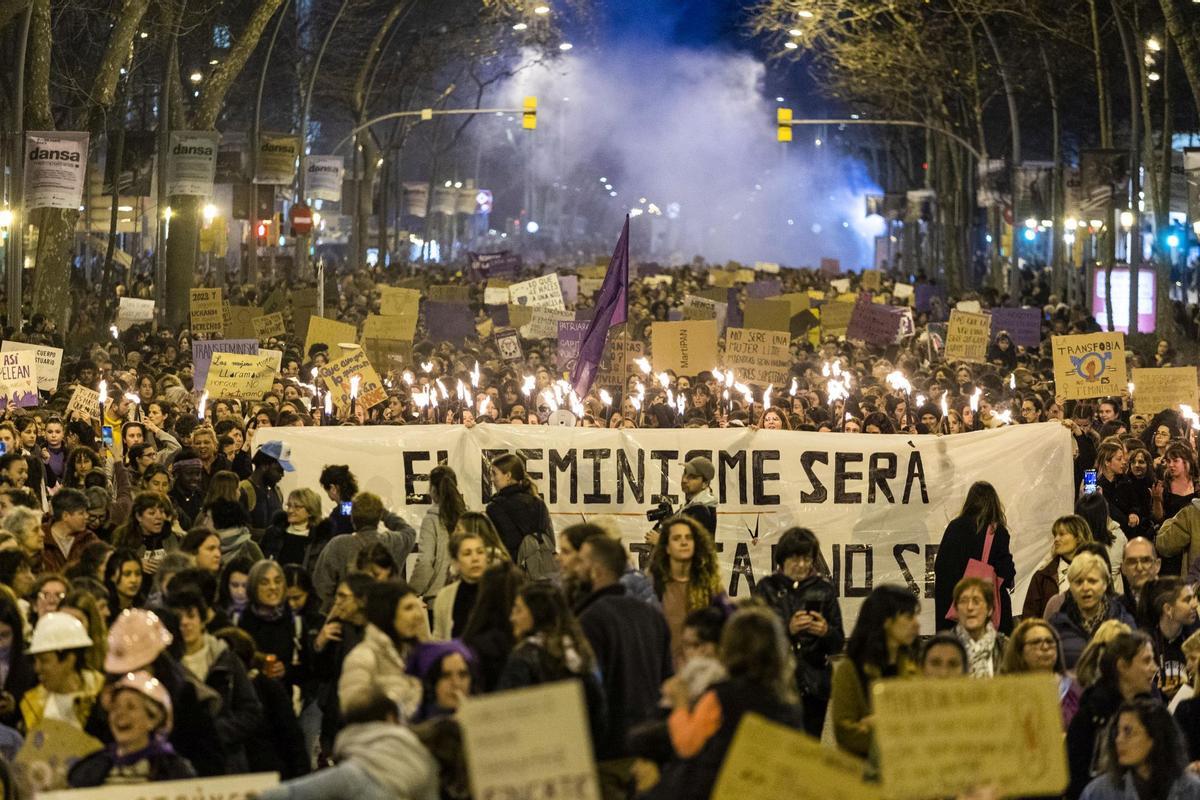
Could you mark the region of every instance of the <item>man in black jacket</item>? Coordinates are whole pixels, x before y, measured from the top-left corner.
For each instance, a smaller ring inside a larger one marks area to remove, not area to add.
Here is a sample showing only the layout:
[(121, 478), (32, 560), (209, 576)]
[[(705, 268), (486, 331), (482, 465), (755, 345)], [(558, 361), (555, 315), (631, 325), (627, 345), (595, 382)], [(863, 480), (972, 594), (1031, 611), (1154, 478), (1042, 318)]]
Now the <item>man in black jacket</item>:
[(630, 728), (651, 716), (658, 705), (660, 685), (673, 673), (668, 628), (664, 617), (656, 607), (626, 595), (620, 581), (626, 562), (625, 548), (595, 525), (583, 524), (589, 530), (579, 555), (590, 576), (592, 593), (582, 600), (576, 610), (584, 633), (595, 654), (602, 676), (609, 714), (606, 738), (596, 744), (597, 758), (602, 761), (601, 772), (605, 780), (621, 781), (627, 776), (631, 763), (625, 737)]

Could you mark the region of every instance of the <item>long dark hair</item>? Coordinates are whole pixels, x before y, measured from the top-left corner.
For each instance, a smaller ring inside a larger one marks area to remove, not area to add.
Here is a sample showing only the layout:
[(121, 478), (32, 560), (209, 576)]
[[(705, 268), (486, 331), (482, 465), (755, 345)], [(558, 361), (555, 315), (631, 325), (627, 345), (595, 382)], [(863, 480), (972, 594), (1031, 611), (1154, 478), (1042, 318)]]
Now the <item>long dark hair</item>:
[(1164, 604), (1176, 601), (1186, 585), (1183, 579), (1177, 576), (1168, 576), (1150, 580), (1144, 586), (1140, 594), (1140, 601), (1138, 607), (1139, 624), (1143, 630), (1152, 631), (1158, 630)]
[[(525, 585), (518, 594), (529, 610), (533, 620), (531, 635), (541, 634), (542, 645), (548, 655), (562, 665), (563, 670), (583, 674), (591, 672), (595, 664), (595, 657), (577, 619), (571, 611), (562, 590), (547, 581), (540, 581)], [(578, 671), (570, 670), (566, 662), (567, 647), (573, 647), (583, 663)]]
[(679, 524), (690, 528), (693, 540), (693, 555), (690, 561), (687, 594), (687, 610), (692, 611), (707, 606), (721, 590), (719, 568), (715, 545), (711, 534), (689, 516), (677, 515), (663, 522), (659, 539), (652, 552), (647, 570), (651, 576), (656, 594), (662, 599), (671, 579), (671, 569), (668, 548), (671, 529)]
[(725, 625), (721, 636), (719, 648), (720, 659), (731, 678), (741, 678), (772, 693), (780, 700), (794, 700), (794, 666), (791, 656), (790, 641), (777, 615), (764, 608), (749, 607), (736, 612)]
[(492, 467), (510, 476), (517, 485), (528, 491), (536, 497), (538, 493), (536, 487), (526, 471), (525, 461), (518, 455), (508, 453), (499, 456), (491, 461)]
[(990, 525), (995, 524), (999, 527), (1006, 527), (1007, 523), (1003, 506), (994, 487), (990, 483), (983, 481), (977, 481), (970, 486), (959, 516), (972, 519), (975, 523), (977, 529), (982, 531)]
[(365, 615), (369, 623), (380, 629), (395, 645), (398, 651), (403, 655), (406, 648), (416, 640), (407, 640), (400, 637), (395, 628), (396, 610), (401, 601), (409, 595), (415, 595), (416, 591), (403, 580), (391, 580), (374, 584), (368, 588), (366, 594)]
[(526, 582), (526, 574), (509, 560), (503, 560), (492, 565), (484, 573), (479, 583), (476, 602), (469, 615), (461, 637), (467, 644), (483, 636), (499, 630), (511, 644), (512, 636), (509, 615), (516, 597)]
[(19, 608), (7, 592), (0, 595), (0, 624), (8, 625), (12, 631), (12, 644), (9, 652), (8, 667), (20, 663), (24, 656), (25, 641), (23, 632), (24, 628), (24, 622)]
[(1111, 784), (1116, 787), (1124, 786), (1126, 773), (1134, 768), (1120, 765), (1116, 749), (1116, 741), (1119, 731), (1121, 717), (1126, 714), (1135, 715), (1153, 743), (1146, 760), (1150, 774), (1147, 784), (1150, 800), (1167, 800), (1175, 783), (1185, 771), (1188, 761), (1182, 734), (1170, 713), (1162, 703), (1145, 698), (1138, 698), (1122, 704), (1108, 728), (1104, 743), (1104, 751), (1108, 767), (1108, 774)]
[(1106, 547), (1111, 546), (1115, 537), (1108, 527), (1109, 513), (1108, 502), (1101, 493), (1083, 494), (1076, 502), (1075, 514), (1086, 520), (1092, 532), (1093, 539)]
[[(116, 585), (124, 564), (132, 562), (137, 563), (141, 569), (142, 559), (134, 549), (122, 547), (117, 547), (112, 553), (105, 565), (104, 576), (104, 584), (109, 593), (111, 608), (114, 617), (120, 611), (118, 595)], [(140, 590), (131, 605), (135, 607), (140, 606), (145, 594), (144, 587)]]
[(1105, 645), (1099, 659), (1099, 675), (1097, 683), (1105, 685), (1115, 692), (1119, 692), (1118, 662), (1131, 662), (1136, 657), (1137, 653), (1147, 646), (1152, 646), (1152, 641), (1148, 635), (1138, 629), (1133, 631), (1120, 633)]
[(868, 595), (860, 609), (858, 617), (847, 644), (847, 654), (862, 676), (865, 665), (882, 669), (889, 663), (884, 623), (902, 614), (916, 614), (919, 609), (919, 599), (905, 586), (884, 584), (877, 587)]
[(453, 532), (462, 513), (466, 512), (466, 504), (458, 487), (456, 473), (449, 466), (439, 465), (430, 472), (429, 480), (432, 494), (436, 497), (438, 508), (438, 517), (447, 531)]

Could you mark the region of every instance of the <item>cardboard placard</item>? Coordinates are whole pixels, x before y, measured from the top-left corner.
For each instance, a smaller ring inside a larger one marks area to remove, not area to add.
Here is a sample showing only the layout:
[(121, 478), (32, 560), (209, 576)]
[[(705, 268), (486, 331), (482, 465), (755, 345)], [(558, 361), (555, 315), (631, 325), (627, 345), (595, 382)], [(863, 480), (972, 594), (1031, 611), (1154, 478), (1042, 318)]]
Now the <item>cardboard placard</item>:
[(577, 275), (558, 275), (557, 277), (560, 287), (562, 297), (566, 305), (573, 305), (577, 303), (579, 290), (579, 280)]
[(150, 322), (154, 320), (155, 304), (154, 300), (125, 297), (121, 297), (119, 301), (117, 324), (119, 330), (123, 331), (135, 324)]
[(625, 386), (630, 376), (638, 371), (635, 360), (645, 357), (645, 347), (643, 342), (621, 334), (627, 327), (623, 325), (610, 328), (595, 383), (602, 386)]
[[(753, 268), (753, 272), (760, 272), (768, 274), (778, 274), (780, 271), (780, 265), (776, 262), (756, 262)], [(750, 277), (747, 282), (754, 280), (754, 278)]]
[(874, 269), (863, 270), (861, 277), (861, 285), (863, 289), (874, 292), (880, 291), (882, 284), (882, 274), (880, 270)]
[(451, 341), (460, 347), (467, 339), (477, 336), (474, 315), (469, 305), (459, 303), (441, 303), (427, 302), (425, 312), (425, 322), (430, 338), (436, 341)]
[(190, 319), (190, 327), (193, 335), (210, 334), (222, 335), (224, 328), (224, 320), (222, 300), (223, 289), (218, 288), (191, 288), (189, 295)]
[(603, 283), (603, 278), (592, 278), (580, 277), (578, 287), (580, 295), (587, 297), (592, 297), (599, 291)]
[(1042, 335), (1041, 325), (1042, 321), (1042, 309), (1021, 307), (1023, 308), (990, 308), (991, 320), (990, 336), (993, 340), (1000, 331), (1007, 331), (1014, 344), (1028, 348), (1040, 347)]
[(496, 306), (507, 305), (509, 301), (509, 292), (507, 286), (493, 286), (489, 284), (485, 289), (484, 294), (484, 304), (488, 306)]
[(416, 330), (417, 320), (415, 315), (370, 315), (364, 320), (362, 338), (383, 339), (407, 341), (412, 341)]
[(713, 287), (724, 288), (734, 287), (736, 284), (737, 273), (732, 271), (727, 271), (723, 270), (712, 270), (708, 273), (709, 281), (709, 285)]
[(990, 785), (1001, 787), (1006, 796), (1057, 796), (1067, 787), (1068, 775), (1056, 676), (1046, 672), (1005, 675), (982, 681), (970, 678), (882, 680), (873, 686), (874, 732), (882, 773), (884, 796), (892, 800), (953, 796), (976, 787)]
[(1119, 332), (1101, 332), (1097, 333), (1052, 337), (1052, 345), (1055, 392), (1067, 399), (1082, 399), (1111, 396), (1125, 388), (1127, 370), (1124, 334)]
[[(77, 791), (46, 791), (67, 788), (67, 774), (77, 760), (102, 748), (103, 743), (67, 722), (53, 719), (43, 719), (35, 728), (27, 733), (25, 740), (14, 760), (14, 766), (24, 774), (38, 798), (67, 798), (75, 800)], [(110, 797), (121, 796), (116, 786), (106, 786), (88, 791), (95, 800), (106, 800)], [(148, 783), (138, 787), (143, 796), (149, 793), (142, 788), (157, 785)]]
[(509, 287), (509, 303), (516, 305), (563, 310), (565, 306), (557, 274), (550, 274), (526, 281), (514, 284)]
[(259, 338), (254, 320), (262, 316), (263, 312), (259, 308), (250, 306), (235, 306), (225, 303), (224, 308), (224, 326), (223, 333), (226, 338)]
[(195, 391), (200, 392), (205, 388), (205, 383), (214, 353), (219, 352), (234, 353), (248, 355), (257, 355), (259, 351), (259, 344), (257, 340), (250, 339), (240, 340), (218, 340), (194, 341), (192, 346), (193, 366), (193, 384)]
[(746, 297), (758, 299), (776, 297), (781, 293), (781, 281), (777, 279), (761, 279), (748, 284), (745, 288)]
[(780, 298), (748, 298), (744, 301), (743, 312), (743, 327), (764, 330), (790, 331), (792, 311), (791, 303)]
[(717, 321), (718, 332), (724, 331), (727, 324), (726, 320), (728, 308), (728, 304), (697, 295), (685, 295), (683, 310), (684, 319), (712, 319)]
[(387, 394), (379, 375), (370, 362), (365, 351), (360, 348), (355, 348), (344, 356), (330, 361), (320, 367), (318, 375), (331, 395), (336, 406), (348, 410), (351, 390), (351, 377), (358, 375), (360, 379), (358, 390), (357, 402), (360, 407), (367, 409), (386, 400)]
[[(749, 284), (755, 280), (755, 269), (740, 268), (735, 271), (735, 282), (743, 284)], [(756, 265), (756, 270), (758, 266)]]
[(284, 318), (281, 312), (260, 315), (252, 319), (255, 337), (262, 341), (275, 337), (282, 337), (286, 335), (286, 328)]
[(739, 380), (747, 383), (765, 386), (769, 385), (782, 386), (786, 384), (791, 374), (792, 358), (790, 352), (790, 333), (781, 331), (740, 328), (729, 328), (726, 332), (725, 342), (724, 365), (735, 373)]
[(448, 303), (452, 302), (463, 303), (469, 302), (470, 298), (470, 287), (461, 285), (433, 285), (429, 287), (428, 298), (434, 302), (443, 302)]
[(0, 345), (0, 352), (8, 352), (26, 350), (34, 352), (37, 366), (37, 382), (39, 390), (52, 392), (57, 388), (63, 354), (63, 350), (59, 348), (43, 345), (4, 340)]
[(358, 332), (355, 325), (331, 319), (315, 316), (311, 316), (309, 320), (304, 349), (304, 356), (308, 354), (314, 344), (325, 344), (329, 349), (331, 357), (339, 353), (338, 345), (342, 343), (355, 343), (358, 338)]
[(574, 320), (574, 312), (546, 307), (532, 307), (529, 322), (519, 328), (521, 336), (528, 340), (551, 339), (557, 337), (560, 322)]
[(76, 385), (72, 394), (65, 413), (67, 421), (73, 418), (88, 420), (95, 420), (99, 418), (99, 392), (81, 385)]
[(7, 409), (14, 406), (23, 407), (33, 407), (39, 405), (36, 355), (35, 351), (21, 350), (20, 351), (0, 352), (0, 409)]
[(586, 321), (558, 321), (556, 360), (556, 367), (561, 372), (569, 372), (573, 370), (576, 364), (584, 337), (591, 323)]
[(1166, 409), (1177, 410), (1181, 404), (1189, 405), (1195, 410), (1198, 406), (1197, 370), (1195, 366), (1155, 368), (1133, 368), (1131, 380), (1134, 385), (1133, 398), (1134, 409), (1138, 413), (1151, 415)]
[(914, 297), (914, 289), (913, 285), (905, 283), (895, 283), (892, 290), (892, 294), (895, 299), (904, 300)]
[(992, 322), (989, 314), (978, 314), (966, 312), (955, 309), (951, 311), (945, 348), (945, 360), (950, 361), (965, 361), (985, 364)]
[[(280, 782), (278, 773), (248, 773), (230, 776), (216, 777), (201, 777), (185, 780), (150, 782), (126, 785), (110, 785), (94, 788), (38, 793), (38, 800), (186, 800), (190, 798), (223, 798), (227, 800), (239, 800), (275, 786)], [(90, 753), (100, 748), (102, 743), (97, 742)]]
[(844, 294), (849, 292), (850, 284), (850, 278), (839, 278), (841, 279), (830, 280), (830, 286), (839, 294)]
[(269, 362), (272, 366), (273, 372), (277, 374), (281, 372), (283, 352), (281, 350), (277, 350), (266, 348), (260, 348), (258, 354), (263, 357), (271, 359)]
[(717, 329), (715, 320), (695, 320), (676, 322), (656, 322), (651, 324), (651, 353), (654, 372), (672, 370), (678, 374), (693, 375), (713, 368), (717, 363)]
[(880, 800), (879, 786), (863, 782), (864, 762), (834, 748), (822, 746), (820, 742), (792, 728), (772, 722), (757, 714), (747, 713), (742, 718), (714, 786), (712, 800)]
[(955, 308), (960, 311), (971, 313), (980, 313), (982, 309), (980, 302), (976, 300), (963, 300), (957, 302)]
[(415, 366), (411, 341), (365, 338), (362, 343), (362, 347), (371, 363), (387, 367), (397, 363)]
[(504, 798), (552, 796), (579, 800), (599, 800), (600, 796), (581, 682), (577, 681), (559, 681), (538, 686), (465, 699), (458, 712), (473, 798)]
[(846, 334), (847, 339), (856, 339), (872, 344), (886, 346), (896, 342), (902, 333), (902, 310), (891, 306), (866, 302), (860, 297), (859, 301), (854, 305)]
[(420, 291), (415, 289), (401, 288), (389, 286), (378, 286), (381, 293), (381, 314), (387, 316), (400, 316), (411, 313), (414, 317), (419, 313)]
[(853, 315), (855, 304), (835, 301), (823, 303), (820, 310), (820, 316), (821, 336), (846, 337), (850, 321)]
[(602, 281), (607, 271), (608, 259), (606, 258), (603, 265), (589, 265), (580, 267), (576, 271), (580, 278), (592, 279)]
[(276, 372), (274, 368), (274, 358), (270, 356), (217, 352), (213, 354), (206, 378), (205, 387), (211, 398), (257, 398), (270, 391)]
[(509, 327), (495, 332), (494, 337), (497, 348), (502, 359), (511, 362), (517, 362), (525, 360), (523, 350), (518, 333)]

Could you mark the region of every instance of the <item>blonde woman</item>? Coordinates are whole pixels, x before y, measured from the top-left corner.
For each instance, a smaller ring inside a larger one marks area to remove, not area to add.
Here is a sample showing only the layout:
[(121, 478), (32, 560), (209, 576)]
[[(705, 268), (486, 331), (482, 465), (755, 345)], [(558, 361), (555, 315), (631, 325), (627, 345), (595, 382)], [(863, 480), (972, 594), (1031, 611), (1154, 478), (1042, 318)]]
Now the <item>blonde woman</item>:
[(1111, 575), (1107, 563), (1099, 556), (1086, 551), (1076, 554), (1067, 572), (1069, 588), (1060, 610), (1048, 620), (1059, 634), (1062, 643), (1067, 669), (1074, 669), (1085, 648), (1102, 623), (1111, 619), (1116, 619), (1132, 627), (1135, 622), (1110, 592)]
[(1055, 595), (1068, 590), (1067, 570), (1080, 545), (1093, 541), (1091, 529), (1086, 520), (1076, 515), (1066, 515), (1058, 518), (1052, 525), (1052, 538), (1048, 560), (1033, 574), (1022, 610), (1022, 618), (1035, 618), (1044, 616), (1047, 602)]

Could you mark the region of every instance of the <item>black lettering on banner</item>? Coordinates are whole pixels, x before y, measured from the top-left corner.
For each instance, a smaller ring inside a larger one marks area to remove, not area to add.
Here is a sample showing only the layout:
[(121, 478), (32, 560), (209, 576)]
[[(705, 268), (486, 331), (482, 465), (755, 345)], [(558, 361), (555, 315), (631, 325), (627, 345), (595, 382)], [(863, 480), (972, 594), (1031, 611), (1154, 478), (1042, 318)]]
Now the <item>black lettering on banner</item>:
[(920, 597), (921, 591), (916, 582), (903, 557), (903, 553), (910, 552), (920, 554), (920, 547), (914, 543), (909, 543), (905, 544), (898, 544), (893, 547), (893, 554), (904, 578), (906, 584), (915, 596)]
[[(895, 499), (887, 481), (896, 477), (897, 471), (897, 456), (893, 453), (871, 453), (868, 467), (869, 481), (867, 503), (874, 503), (876, 499), (876, 488), (880, 490), (889, 503), (895, 503)], [(880, 466), (880, 462), (886, 462), (886, 467)]]
[(805, 451), (801, 457), (801, 465), (812, 487), (812, 492), (801, 492), (801, 503), (824, 503), (828, 497), (828, 491), (812, 468), (814, 463), (828, 464), (828, 454), (820, 451)]
[(637, 473), (635, 478), (632, 470), (628, 455), (623, 449), (617, 451), (617, 504), (623, 504), (625, 500), (625, 490), (627, 482), (635, 501), (640, 505), (644, 503), (645, 491), (645, 451), (640, 448), (637, 451)]
[(499, 448), (484, 448), (480, 450), (481, 464), (481, 497), (484, 504), (488, 503), (493, 493), (492, 489), (490, 467), (491, 462), (496, 458), (509, 452), (507, 449)]
[(649, 563), (650, 555), (653, 550), (653, 545), (643, 542), (637, 542), (629, 545), (629, 551), (637, 556), (639, 571), (645, 572)]
[(764, 472), (766, 461), (780, 461), (780, 450), (755, 450), (752, 457), (753, 467), (753, 501), (755, 505), (777, 505), (781, 502), (778, 494), (765, 494), (765, 482), (779, 480), (779, 474), (775, 472)]
[[(845, 576), (843, 598), (867, 597), (873, 588), (873, 546), (862, 544), (850, 544), (845, 546)], [(865, 580), (863, 586), (855, 586), (854, 565), (854, 555), (865, 555), (864, 563)]]
[(911, 451), (909, 457), (909, 461), (905, 486), (902, 502), (908, 505), (912, 487), (915, 479), (919, 486), (922, 503), (927, 505), (929, 501), (921, 455), (919, 451)]
[(737, 469), (736, 477), (738, 493), (738, 502), (743, 505), (747, 504), (746, 455), (745, 450), (732, 451), (721, 451), (718, 456), (718, 488), (721, 502), (728, 502), (729, 494), (726, 480), (728, 470)]
[(578, 467), (575, 449), (567, 450), (565, 456), (560, 454), (558, 450), (550, 449), (549, 454), (549, 503), (554, 504), (558, 502), (558, 472), (569, 472), (568, 482), (569, 490), (569, 502), (575, 505), (578, 501)]
[(850, 464), (860, 463), (864, 460), (862, 453), (847, 453), (839, 452), (835, 454), (834, 493), (834, 503), (839, 504), (858, 504), (862, 502), (862, 496), (860, 492), (846, 492), (846, 482), (852, 480), (856, 481), (862, 478), (862, 472), (848, 472), (846, 467)]
[[(841, 546), (835, 543), (832, 547), (832, 557), (830, 561), (830, 581), (834, 587), (836, 592), (840, 593), (841, 581), (840, 582), (841, 570)], [(771, 564), (775, 564), (774, 559)]]
[(526, 472), (531, 481), (537, 483), (544, 477), (542, 473), (532, 468), (530, 462), (541, 461), (545, 457), (543, 448), (523, 448), (516, 452), (525, 459), (526, 465)]
[[(405, 505), (426, 505), (432, 502), (428, 493), (417, 493), (415, 485), (417, 481), (429, 481), (429, 473), (420, 473), (413, 471), (417, 462), (430, 461), (432, 457), (430, 451), (405, 451), (403, 455), (405, 496)], [(448, 451), (438, 451), (436, 455), (436, 463), (444, 463), (448, 458)]]
[(608, 448), (599, 448), (595, 449), (586, 449), (582, 451), (583, 457), (592, 461), (592, 492), (585, 492), (583, 500), (585, 504), (590, 503), (600, 503), (607, 504), (611, 502), (611, 494), (602, 492), (602, 474), (601, 470), (602, 462), (611, 458), (612, 450)]
[(732, 597), (737, 597), (740, 577), (745, 575), (750, 593), (755, 590), (756, 584), (748, 543), (738, 541), (733, 559), (732, 571), (728, 594)]
[(935, 562), (939, 547), (939, 544), (927, 544), (925, 547), (925, 559), (926, 563), (925, 586), (924, 598), (931, 599), (935, 597)]
[(678, 503), (678, 496), (670, 492), (670, 480), (668, 463), (679, 458), (679, 450), (650, 450), (650, 459), (661, 462), (660, 492), (651, 495), (650, 502), (656, 504), (665, 501), (672, 505)]

